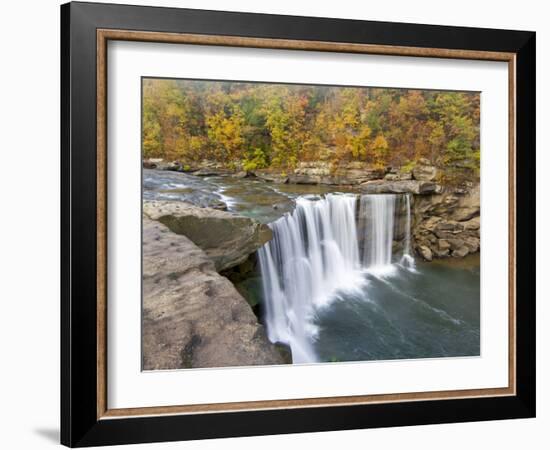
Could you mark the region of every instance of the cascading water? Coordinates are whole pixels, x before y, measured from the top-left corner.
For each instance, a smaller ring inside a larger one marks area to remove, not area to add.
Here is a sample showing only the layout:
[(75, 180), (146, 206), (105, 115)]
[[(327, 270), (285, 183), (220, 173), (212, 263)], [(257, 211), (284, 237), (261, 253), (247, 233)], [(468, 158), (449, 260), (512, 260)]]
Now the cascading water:
[(366, 195), (361, 197), (361, 201), (359, 215), (359, 220), (365, 223), (364, 228), (363, 265), (373, 272), (383, 273), (387, 270), (391, 269), (395, 214), (396, 195), (391, 194), (386, 195)]
[[(313, 346), (316, 332), (314, 323), (316, 309), (328, 305), (333, 299), (346, 292), (360, 293), (365, 287), (364, 269), (371, 273), (382, 275), (392, 270), (392, 252), (397, 195), (365, 195), (360, 198), (350, 194), (327, 194), (325, 198), (301, 197), (297, 199), (295, 211), (270, 224), (274, 238), (258, 251), (264, 291), (265, 318), (269, 341), (287, 344), (291, 347), (293, 363), (315, 362), (317, 357)], [(408, 230), (405, 247), (404, 255), (409, 255), (410, 235)], [(410, 226), (410, 204), (407, 197), (407, 231)], [(358, 236), (363, 244), (361, 254)]]
[(413, 269), (415, 265), (414, 258), (411, 253), (411, 215), (410, 194), (405, 194), (406, 204), (406, 212), (405, 235), (403, 253), (401, 260), (401, 264), (405, 267)]

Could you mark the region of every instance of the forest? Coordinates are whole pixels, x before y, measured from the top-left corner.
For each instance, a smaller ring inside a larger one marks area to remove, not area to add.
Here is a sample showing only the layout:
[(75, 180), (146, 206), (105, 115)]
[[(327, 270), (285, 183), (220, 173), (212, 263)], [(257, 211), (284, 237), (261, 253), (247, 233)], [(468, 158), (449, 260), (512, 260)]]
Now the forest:
[(328, 161), (335, 164), (350, 161), (363, 161), (375, 167), (397, 167), (404, 171), (412, 169), (420, 158), (425, 158), (442, 169), (441, 174), (449, 180), (467, 180), (479, 178), (480, 148), (480, 94), (475, 92), (382, 88), (181, 80), (144, 78), (142, 88), (142, 146), (144, 158), (160, 158), (192, 164), (205, 159), (219, 162), (230, 168), (250, 171), (269, 168), (283, 172), (291, 170), (301, 161)]

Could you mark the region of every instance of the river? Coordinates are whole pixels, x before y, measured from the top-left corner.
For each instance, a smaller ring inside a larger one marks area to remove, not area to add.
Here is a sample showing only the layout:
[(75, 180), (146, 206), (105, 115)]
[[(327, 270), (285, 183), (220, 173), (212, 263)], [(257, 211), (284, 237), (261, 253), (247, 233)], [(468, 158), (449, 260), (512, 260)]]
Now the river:
[(427, 263), (413, 257), (411, 247), (411, 199), (405, 195), (358, 195), (353, 189), (330, 186), (274, 184), (251, 178), (201, 177), (173, 172), (143, 169), (143, 198), (187, 201), (201, 206), (226, 207), (228, 211), (244, 215), (268, 224), (274, 232), (274, 239), (258, 252), (263, 286), (260, 313), (271, 341), (282, 343), (291, 348), (293, 363), (334, 362), (446, 357), (480, 355), (480, 284), (479, 255), (472, 255), (461, 260), (449, 259)]

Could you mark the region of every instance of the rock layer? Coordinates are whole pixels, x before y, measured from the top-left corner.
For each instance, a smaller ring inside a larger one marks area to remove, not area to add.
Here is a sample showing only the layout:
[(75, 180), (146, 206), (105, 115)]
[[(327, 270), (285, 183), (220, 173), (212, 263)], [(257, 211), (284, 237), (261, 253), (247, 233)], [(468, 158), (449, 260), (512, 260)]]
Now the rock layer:
[(272, 233), (268, 226), (246, 217), (239, 216), (223, 211), (215, 210), (211, 208), (202, 208), (183, 202), (159, 201), (146, 201), (143, 205), (143, 213), (150, 219), (159, 221), (168, 227), (174, 233), (188, 237), (191, 241), (203, 250), (214, 263), (218, 271), (226, 270), (245, 262), (248, 256), (272, 238)]
[(144, 217), (143, 222), (143, 312), (142, 321), (143, 369), (147, 370), (281, 364), (285, 361), (274, 345), (268, 341), (264, 329), (258, 322), (250, 307), (229, 280), (217, 273), (213, 263), (200, 248), (184, 236), (174, 234), (164, 225)]
[(313, 161), (311, 162), (301, 162), (289, 177), (289, 182), (299, 184), (317, 184), (340, 185), (356, 185), (371, 180), (383, 178), (385, 172), (384, 170), (372, 167), (365, 163), (357, 161), (337, 164), (333, 164), (323, 161)]
[[(424, 196), (415, 196), (414, 212), (415, 216), (415, 224), (413, 232), (416, 251), (425, 259), (430, 261), (432, 257), (462, 257), (480, 250), (480, 194), (479, 185), (477, 184), (439, 194)], [(426, 250), (430, 250), (430, 255)]]
[(359, 186), (364, 194), (380, 194), (391, 193), (395, 194), (406, 193), (410, 193), (420, 195), (435, 193), (441, 188), (433, 182), (429, 181), (407, 180), (398, 180), (394, 181), (390, 180), (375, 180), (364, 183)]

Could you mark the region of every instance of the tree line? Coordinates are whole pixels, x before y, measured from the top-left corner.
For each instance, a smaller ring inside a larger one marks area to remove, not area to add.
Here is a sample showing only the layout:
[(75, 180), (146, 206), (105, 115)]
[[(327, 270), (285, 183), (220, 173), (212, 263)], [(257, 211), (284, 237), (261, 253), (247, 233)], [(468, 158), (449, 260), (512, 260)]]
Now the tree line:
[(420, 158), (425, 158), (442, 168), (445, 176), (465, 179), (479, 176), (480, 147), (479, 137), (480, 93), (408, 89), (370, 88), (160, 79), (143, 79), (142, 142), (144, 158), (162, 158), (192, 164), (205, 159), (217, 161), (229, 167), (250, 170), (269, 168), (285, 171), (292, 170), (299, 162), (321, 160), (330, 162), (363, 161), (377, 167), (400, 167), (404, 170), (412, 168)]

